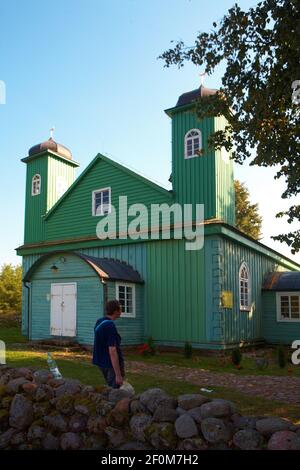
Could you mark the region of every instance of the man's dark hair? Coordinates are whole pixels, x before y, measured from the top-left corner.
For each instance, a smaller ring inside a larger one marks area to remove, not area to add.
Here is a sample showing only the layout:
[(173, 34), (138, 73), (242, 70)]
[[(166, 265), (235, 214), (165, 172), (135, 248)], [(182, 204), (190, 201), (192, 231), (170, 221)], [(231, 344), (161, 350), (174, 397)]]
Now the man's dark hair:
[(111, 300), (106, 303), (106, 315), (107, 315), (111, 316), (117, 309), (117, 311), (121, 310), (121, 305), (119, 301), (117, 300)]

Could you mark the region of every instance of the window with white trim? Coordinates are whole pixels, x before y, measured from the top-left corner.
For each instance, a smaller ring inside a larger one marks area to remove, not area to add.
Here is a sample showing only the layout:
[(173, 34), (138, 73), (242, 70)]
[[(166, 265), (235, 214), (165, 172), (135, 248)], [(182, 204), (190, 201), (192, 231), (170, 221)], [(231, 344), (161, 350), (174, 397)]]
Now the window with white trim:
[(136, 316), (135, 309), (135, 284), (121, 283), (117, 283), (116, 286), (116, 297), (119, 301), (121, 305), (122, 309), (122, 312), (121, 317), (134, 317)]
[(240, 310), (249, 311), (251, 306), (251, 296), (250, 275), (249, 268), (245, 262), (243, 262), (240, 267), (239, 272), (239, 292), (240, 306)]
[(279, 292), (276, 297), (277, 309), (277, 321), (283, 321), (300, 322), (300, 293), (286, 292)]
[(199, 153), (202, 147), (202, 135), (200, 130), (198, 129), (191, 129), (186, 133), (185, 138), (185, 157), (186, 159), (196, 157), (194, 156), (199, 156)]
[(41, 176), (38, 174), (37, 174), (33, 176), (32, 181), (32, 196), (35, 196), (40, 194), (41, 190)]
[(100, 216), (108, 214), (111, 212), (111, 188), (104, 188), (97, 190), (93, 191), (92, 196), (92, 210), (93, 216)]

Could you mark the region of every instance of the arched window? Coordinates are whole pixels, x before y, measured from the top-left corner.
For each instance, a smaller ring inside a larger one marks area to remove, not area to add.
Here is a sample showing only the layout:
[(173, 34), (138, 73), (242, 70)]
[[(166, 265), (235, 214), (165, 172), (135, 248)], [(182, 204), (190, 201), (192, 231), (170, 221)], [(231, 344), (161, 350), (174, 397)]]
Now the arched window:
[(250, 310), (251, 304), (251, 296), (250, 275), (249, 268), (245, 262), (243, 262), (240, 267), (239, 272), (239, 290), (240, 306), (240, 310), (246, 310), (246, 311)]
[(185, 158), (191, 158), (197, 156), (199, 156), (199, 151), (201, 150), (202, 146), (202, 138), (201, 131), (198, 129), (191, 129), (186, 133), (185, 138)]
[(38, 195), (40, 194), (41, 188), (41, 176), (38, 174), (37, 174), (33, 176), (32, 181), (32, 194), (33, 196)]

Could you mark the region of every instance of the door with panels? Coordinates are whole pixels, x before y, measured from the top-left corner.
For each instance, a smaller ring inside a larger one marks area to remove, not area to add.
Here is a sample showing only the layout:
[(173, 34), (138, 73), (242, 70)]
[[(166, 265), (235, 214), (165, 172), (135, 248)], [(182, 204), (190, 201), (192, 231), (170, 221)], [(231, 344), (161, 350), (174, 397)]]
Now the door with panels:
[(76, 327), (77, 293), (77, 283), (53, 283), (51, 286), (51, 298), (50, 321), (50, 334), (53, 336), (65, 336), (72, 337), (76, 336)]

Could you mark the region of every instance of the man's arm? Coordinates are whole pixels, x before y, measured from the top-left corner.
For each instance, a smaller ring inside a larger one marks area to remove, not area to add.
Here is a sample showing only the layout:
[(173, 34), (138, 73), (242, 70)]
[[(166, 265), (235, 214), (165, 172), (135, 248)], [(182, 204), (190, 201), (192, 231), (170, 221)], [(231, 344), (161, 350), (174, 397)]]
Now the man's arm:
[(109, 352), (110, 358), (112, 363), (116, 378), (116, 382), (118, 385), (122, 385), (123, 383), (123, 376), (122, 378), (120, 367), (118, 354), (117, 349), (115, 346), (109, 346)]

